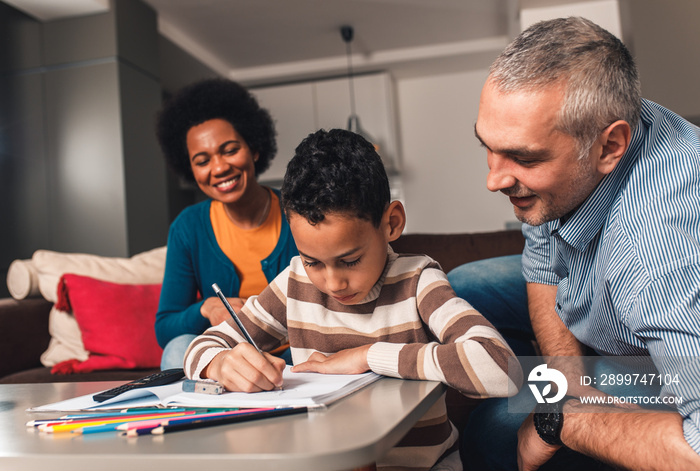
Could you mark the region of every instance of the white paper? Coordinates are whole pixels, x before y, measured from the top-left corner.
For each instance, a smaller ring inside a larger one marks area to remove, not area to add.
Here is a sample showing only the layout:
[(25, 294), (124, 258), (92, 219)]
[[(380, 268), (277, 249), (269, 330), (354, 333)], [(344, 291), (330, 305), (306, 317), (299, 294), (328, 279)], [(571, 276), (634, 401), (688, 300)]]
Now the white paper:
[(142, 407), (166, 406), (201, 407), (271, 407), (300, 406), (317, 407), (327, 405), (379, 379), (381, 376), (371, 372), (358, 375), (330, 375), (315, 373), (293, 373), (288, 365), (283, 374), (284, 382), (283, 389), (253, 393), (229, 392), (219, 395), (182, 392), (183, 380), (167, 385), (135, 389), (100, 403), (92, 399), (93, 394), (28, 409), (37, 412), (89, 410), (109, 410)]

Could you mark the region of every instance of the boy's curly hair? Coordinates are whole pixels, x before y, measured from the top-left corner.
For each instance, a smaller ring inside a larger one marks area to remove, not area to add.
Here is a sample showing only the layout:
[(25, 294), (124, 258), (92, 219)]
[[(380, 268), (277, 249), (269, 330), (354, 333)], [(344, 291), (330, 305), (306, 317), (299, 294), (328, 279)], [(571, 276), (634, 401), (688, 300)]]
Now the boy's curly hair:
[(240, 84), (227, 79), (215, 78), (198, 81), (183, 88), (164, 104), (156, 119), (156, 134), (162, 150), (169, 165), (176, 174), (188, 181), (194, 182), (186, 140), (187, 133), (193, 127), (213, 119), (222, 119), (230, 123), (236, 131), (245, 141), (253, 153), (257, 152), (260, 156), (255, 164), (256, 177), (267, 170), (277, 151), (274, 123), (268, 111), (260, 107), (254, 96)]
[(382, 162), (373, 145), (359, 135), (342, 129), (333, 129), (329, 131), (321, 130), (311, 134), (301, 142), (295, 151), (295, 155), (288, 164), (281, 191), (282, 206), (288, 218), (292, 212), (304, 217), (312, 224), (316, 224), (324, 220), (326, 213), (350, 213), (356, 217), (371, 221), (375, 227), (379, 227), (383, 213), (390, 202), (390, 189), (387, 175)]

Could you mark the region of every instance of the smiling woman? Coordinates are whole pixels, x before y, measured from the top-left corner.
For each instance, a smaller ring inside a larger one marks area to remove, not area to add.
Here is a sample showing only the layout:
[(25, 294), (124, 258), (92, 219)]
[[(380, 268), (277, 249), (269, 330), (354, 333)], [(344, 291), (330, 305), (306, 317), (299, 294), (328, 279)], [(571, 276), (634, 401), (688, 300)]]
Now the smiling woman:
[(181, 367), (185, 351), (193, 339), (207, 328), (229, 319), (229, 313), (211, 288), (214, 283), (218, 284), (232, 306), (239, 310), (247, 297), (259, 294), (276, 275), (282, 271), (297, 252), (288, 224), (280, 208), (277, 192), (258, 183), (258, 176), (267, 169), (276, 152), (275, 131), (272, 119), (247, 90), (235, 82), (222, 79), (210, 79), (195, 83), (183, 89), (164, 105), (157, 119), (157, 135), (168, 165), (182, 179), (195, 183), (209, 199), (184, 209), (170, 227), (165, 272), (155, 327), (158, 343), (164, 348), (161, 369)]

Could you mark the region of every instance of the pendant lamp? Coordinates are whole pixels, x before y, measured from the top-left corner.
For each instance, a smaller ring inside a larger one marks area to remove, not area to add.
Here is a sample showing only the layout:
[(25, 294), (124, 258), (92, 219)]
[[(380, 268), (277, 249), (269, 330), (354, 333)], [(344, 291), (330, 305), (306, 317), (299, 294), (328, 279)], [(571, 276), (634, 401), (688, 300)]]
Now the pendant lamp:
[[(354, 30), (352, 26), (345, 25), (340, 28), (341, 36), (346, 45), (347, 67), (347, 72), (350, 96), (350, 100), (351, 112), (348, 118), (347, 130), (359, 134), (373, 144), (373, 141), (367, 132), (361, 127), (359, 117), (356, 112), (355, 98), (353, 78), (354, 76), (352, 67), (351, 50), (351, 45), (354, 35)], [(377, 147), (375, 143), (375, 148)]]

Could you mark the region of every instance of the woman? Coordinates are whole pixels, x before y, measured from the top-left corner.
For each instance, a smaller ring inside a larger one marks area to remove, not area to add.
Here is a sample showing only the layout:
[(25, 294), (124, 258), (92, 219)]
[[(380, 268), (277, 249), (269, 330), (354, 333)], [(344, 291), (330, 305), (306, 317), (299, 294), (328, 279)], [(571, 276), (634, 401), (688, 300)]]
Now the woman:
[(276, 150), (274, 123), (269, 114), (246, 89), (234, 82), (222, 79), (208, 79), (185, 87), (166, 103), (157, 118), (157, 136), (168, 164), (181, 178), (195, 183), (209, 199), (184, 209), (170, 226), (164, 279), (155, 326), (157, 340), (164, 349), (161, 369), (181, 367), (185, 351), (192, 339), (209, 327), (227, 319), (231, 316), (213, 291), (212, 284), (217, 283), (235, 310), (239, 310), (247, 297), (257, 294), (289, 264), (290, 259), (298, 253), (286, 220), (280, 208), (278, 192), (258, 184), (257, 177), (268, 168)]

